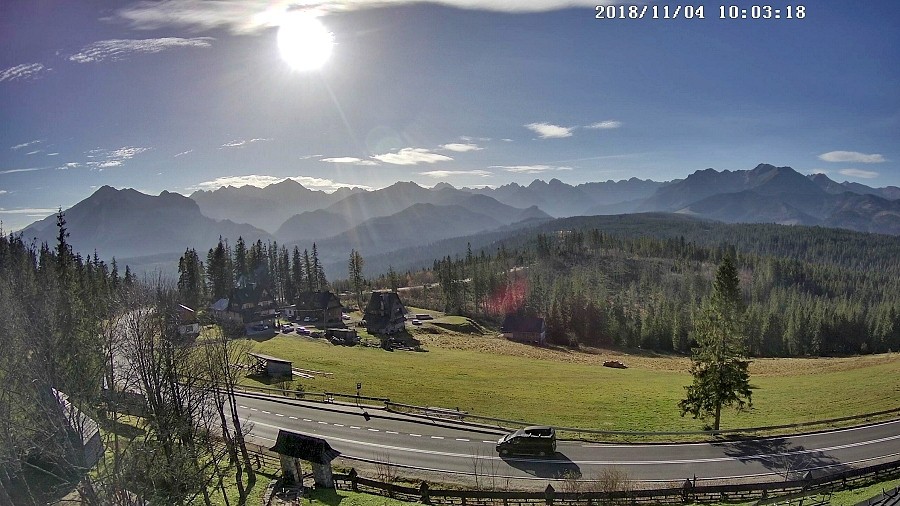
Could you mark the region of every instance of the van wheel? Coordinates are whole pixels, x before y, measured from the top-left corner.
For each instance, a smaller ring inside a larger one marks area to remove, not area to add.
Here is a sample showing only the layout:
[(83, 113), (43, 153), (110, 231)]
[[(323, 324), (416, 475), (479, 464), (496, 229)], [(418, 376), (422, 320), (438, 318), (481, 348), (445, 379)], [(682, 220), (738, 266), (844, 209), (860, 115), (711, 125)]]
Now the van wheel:
[(546, 456), (546, 452), (542, 451), (541, 451), (537, 453), (539, 457), (544, 457)]

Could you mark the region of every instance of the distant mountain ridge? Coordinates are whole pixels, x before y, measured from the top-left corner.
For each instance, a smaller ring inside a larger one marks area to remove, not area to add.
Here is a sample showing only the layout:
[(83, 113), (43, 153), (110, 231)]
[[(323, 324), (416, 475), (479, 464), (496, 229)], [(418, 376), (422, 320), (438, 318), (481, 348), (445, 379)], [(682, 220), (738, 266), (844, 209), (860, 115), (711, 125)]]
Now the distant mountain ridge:
[[(147, 195), (130, 188), (119, 190), (104, 185), (87, 198), (65, 211), (66, 226), (69, 233), (69, 241), (75, 251), (88, 255), (97, 250), (104, 258), (145, 256), (169, 253), (182, 252), (189, 246), (204, 251), (215, 244), (220, 236), (234, 240), (241, 236), (247, 241), (268, 240), (273, 236), (250, 225), (212, 219), (202, 214), (196, 202), (179, 194), (164, 191), (158, 196)], [(20, 232), (26, 239), (53, 244), (57, 241), (56, 215), (33, 223)]]
[[(322, 255), (337, 266), (353, 247), (368, 255), (384, 255), (400, 249), (512, 227), (526, 227), (549, 221), (554, 217), (643, 212), (664, 212), (734, 223), (770, 223), (823, 226), (878, 233), (900, 235), (900, 187), (875, 188), (851, 182), (837, 183), (823, 174), (803, 175), (791, 168), (762, 164), (753, 169), (732, 171), (698, 170), (684, 179), (665, 182), (635, 179), (569, 185), (557, 179), (481, 189), (457, 188), (445, 182), (428, 189), (411, 182), (399, 182), (379, 190), (343, 189), (330, 194), (307, 189), (291, 179), (266, 187), (226, 187), (210, 192), (196, 192), (189, 198), (165, 191), (155, 197), (130, 189), (117, 190), (106, 185), (65, 212), (71, 245), (85, 255), (95, 250), (105, 258), (147, 257), (180, 254), (188, 246), (205, 252), (222, 237), (234, 241), (240, 235), (248, 242), (273, 240), (282, 245), (308, 247), (315, 241)], [(48, 217), (22, 230), (24, 238), (52, 244), (56, 241), (55, 217)], [(266, 230), (254, 225), (266, 223)]]

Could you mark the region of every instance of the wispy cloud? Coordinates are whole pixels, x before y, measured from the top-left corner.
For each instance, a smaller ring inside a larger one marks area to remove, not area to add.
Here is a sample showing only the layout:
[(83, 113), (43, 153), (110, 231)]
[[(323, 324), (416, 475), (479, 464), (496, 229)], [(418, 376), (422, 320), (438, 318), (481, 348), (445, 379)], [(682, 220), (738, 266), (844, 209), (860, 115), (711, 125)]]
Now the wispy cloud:
[[(226, 27), (235, 33), (253, 33), (279, 24), (284, 15), (293, 5), (289, 2), (273, 2), (269, 0), (168, 0), (150, 1), (144, 0), (119, 10), (113, 17), (140, 29), (156, 29), (173, 26), (204, 30)], [(609, 0), (534, 0), (523, 2), (504, 0), (427, 0), (431, 3), (465, 9), (507, 12), (541, 12), (576, 7), (590, 8), (596, 4), (609, 3)], [(298, 4), (303, 8), (319, 14), (351, 11), (388, 6), (421, 3), (421, 0), (304, 0)]]
[(355, 157), (334, 157), (332, 158), (322, 158), (321, 160), (322, 162), (343, 164), (348, 164), (364, 166), (371, 166), (378, 165), (376, 161), (370, 160), (362, 159)]
[(56, 166), (56, 170), (67, 170), (77, 168), (82, 166), (80, 163), (76, 162), (68, 162), (61, 166), (57, 167)]
[(419, 174), (429, 177), (436, 178), (446, 178), (460, 176), (466, 176), (489, 177), (493, 175), (490, 171), (480, 170), (437, 170), (433, 171), (421, 172)]
[(57, 152), (50, 152), (52, 153), (47, 153), (47, 156), (57, 156), (61, 153)]
[(887, 160), (880, 154), (868, 154), (851, 151), (833, 151), (821, 154), (817, 157), (823, 161), (830, 162), (871, 163), (882, 163)]
[(0, 70), (0, 82), (21, 80), (34, 79), (38, 77), (43, 72), (51, 70), (40, 63), (32, 63), (28, 64), (22, 64)]
[(382, 162), (397, 165), (416, 165), (422, 163), (434, 163), (453, 160), (451, 157), (444, 155), (432, 152), (426, 149), (418, 148), (404, 148), (395, 153), (389, 153), (370, 157)]
[(79, 63), (89, 63), (107, 61), (117, 61), (126, 59), (134, 54), (148, 54), (157, 53), (172, 49), (185, 47), (206, 48), (210, 47), (215, 39), (209, 37), (187, 38), (168, 37), (152, 39), (115, 39), (99, 41), (84, 47), (77, 53), (67, 58), (71, 61)]
[(190, 149), (176, 154), (172, 157), (175, 158), (189, 154), (193, 152), (193, 149)]
[(541, 122), (542, 123), (532, 123), (523, 125), (537, 134), (541, 139), (559, 138), (563, 138), (572, 136), (572, 132), (574, 128), (560, 126)]
[(86, 153), (87, 157), (93, 160), (86, 162), (86, 165), (100, 170), (122, 166), (127, 161), (140, 154), (149, 150), (151, 148), (128, 146), (112, 150), (95, 149)]
[(14, 208), (12, 209), (0, 208), (0, 214), (11, 214), (16, 215), (21, 214), (38, 217), (45, 217), (56, 213), (59, 210), (55, 208)]
[(839, 171), (840, 174), (847, 176), (868, 179), (877, 178), (880, 174), (877, 172), (858, 169), (844, 169)]
[(450, 151), (459, 152), (465, 152), (476, 151), (484, 149), (476, 144), (472, 143), (449, 143), (441, 146), (442, 148)]
[(333, 191), (343, 187), (353, 187), (367, 189), (372, 189), (370, 186), (336, 182), (330, 179), (317, 178), (305, 176), (297, 176), (288, 178), (265, 175), (246, 175), (242, 176), (223, 176), (209, 181), (205, 181), (191, 187), (186, 188), (187, 191), (195, 191), (199, 190), (212, 191), (227, 186), (239, 187), (246, 186), (253, 186), (261, 188), (290, 179), (294, 180), (307, 188), (323, 191)]
[(516, 166), (491, 166), (491, 168), (496, 168), (508, 172), (526, 174), (535, 174), (558, 171), (568, 171), (573, 170), (572, 167), (562, 166), (536, 165), (518, 165)]
[(0, 189), (0, 195), (7, 194), (8, 192), (8, 191)]
[(10, 148), (12, 150), (17, 150), (21, 149), (38, 144), (45, 141), (42, 139), (36, 139), (38, 140), (34, 140), (27, 142), (15, 145)]
[(40, 153), (44, 150), (37, 150), (31, 151), (27, 153), (25, 154), (27, 155), (32, 155)]
[(298, 157), (301, 160), (305, 160), (317, 158), (320, 158), (324, 155), (318, 154), (313, 154), (311, 155), (302, 155)]
[(622, 122), (614, 120), (607, 120), (595, 123), (584, 127), (590, 129), (616, 129), (622, 127)]
[(270, 141), (273, 139), (267, 138), (253, 138), (251, 139), (238, 139), (230, 141), (222, 145), (220, 148), (227, 148), (242, 147), (254, 143)]
[(34, 167), (30, 168), (10, 169), (4, 170), (0, 170), (0, 174), (7, 174), (27, 172), (39, 171), (48, 169), (46, 167)]

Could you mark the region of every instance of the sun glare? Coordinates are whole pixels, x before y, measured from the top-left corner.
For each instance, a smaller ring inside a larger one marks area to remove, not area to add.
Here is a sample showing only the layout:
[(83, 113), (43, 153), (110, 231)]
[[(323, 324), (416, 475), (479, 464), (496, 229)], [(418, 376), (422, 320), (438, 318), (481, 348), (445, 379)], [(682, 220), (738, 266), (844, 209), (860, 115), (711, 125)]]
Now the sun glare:
[(305, 12), (293, 12), (286, 15), (278, 30), (277, 43), (281, 57), (296, 71), (306, 71), (318, 69), (327, 61), (331, 54), (333, 43), (333, 36), (317, 18)]

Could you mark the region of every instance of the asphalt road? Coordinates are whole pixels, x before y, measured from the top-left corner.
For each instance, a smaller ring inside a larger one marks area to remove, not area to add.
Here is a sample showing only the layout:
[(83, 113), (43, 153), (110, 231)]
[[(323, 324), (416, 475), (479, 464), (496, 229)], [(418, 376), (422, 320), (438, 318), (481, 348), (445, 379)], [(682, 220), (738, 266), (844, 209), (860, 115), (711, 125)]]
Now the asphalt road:
[(485, 429), (474, 430), (465, 424), (446, 421), (434, 422), (369, 408), (367, 421), (356, 406), (325, 405), (326, 409), (257, 397), (240, 396), (238, 400), (240, 416), (252, 424), (251, 435), (260, 442), (273, 444), (280, 428), (324, 438), (347, 459), (371, 462), (388, 462), (397, 467), (456, 474), (515, 480), (526, 479), (546, 481), (574, 475), (587, 479), (597, 477), (604, 467), (615, 467), (624, 471), (630, 480), (666, 483), (696, 477), (700, 480), (766, 481), (801, 477), (808, 472), (830, 474), (844, 469), (900, 459), (900, 420), (859, 427), (803, 435), (706, 443), (647, 444), (603, 444), (574, 441), (559, 441), (556, 455), (546, 457), (500, 457), (494, 447), (502, 432)]

